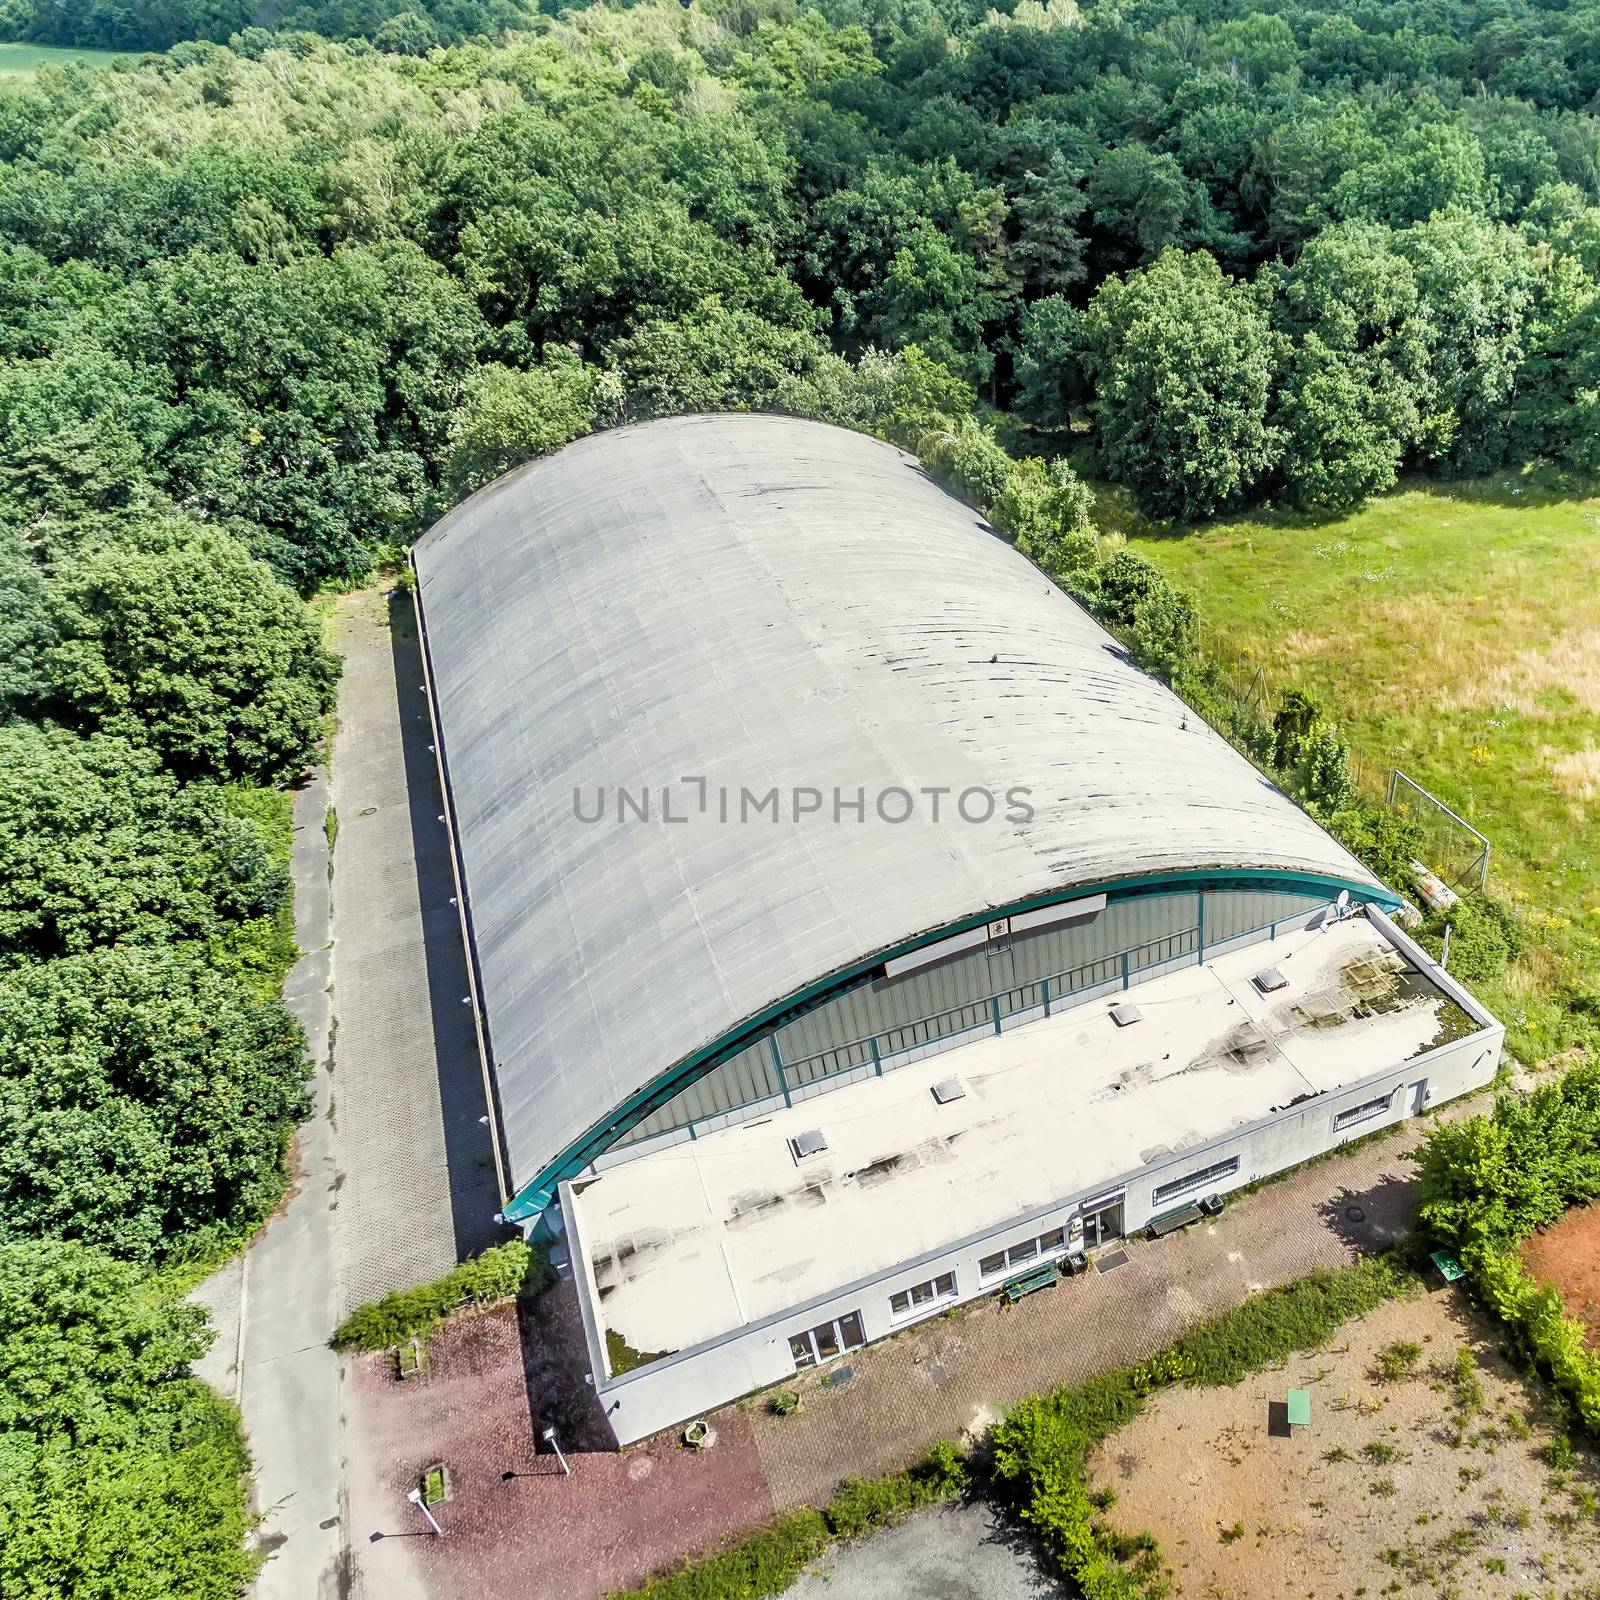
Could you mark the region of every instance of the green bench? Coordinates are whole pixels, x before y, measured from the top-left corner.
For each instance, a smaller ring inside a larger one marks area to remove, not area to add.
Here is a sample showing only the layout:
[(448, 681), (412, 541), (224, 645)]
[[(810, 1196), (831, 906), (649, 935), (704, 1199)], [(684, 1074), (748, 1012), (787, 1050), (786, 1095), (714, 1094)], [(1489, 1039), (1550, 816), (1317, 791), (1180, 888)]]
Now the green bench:
[(1311, 1397), (1309, 1391), (1304, 1389), (1288, 1389), (1287, 1394), (1287, 1422), (1290, 1429), (1297, 1427), (1309, 1428), (1311, 1421)]
[(1454, 1257), (1443, 1251), (1433, 1251), (1429, 1258), (1447, 1283), (1453, 1283), (1464, 1277), (1464, 1270)]
[(1147, 1226), (1148, 1236), (1154, 1240), (1200, 1220), (1204, 1214), (1198, 1204), (1189, 1204), (1174, 1209), (1151, 1219)]
[(1024, 1296), (1037, 1290), (1052, 1286), (1060, 1280), (1061, 1275), (1057, 1261), (1052, 1260), (1044, 1263), (1017, 1277), (1007, 1281), (1003, 1286), (1003, 1294), (1009, 1303), (1014, 1304)]

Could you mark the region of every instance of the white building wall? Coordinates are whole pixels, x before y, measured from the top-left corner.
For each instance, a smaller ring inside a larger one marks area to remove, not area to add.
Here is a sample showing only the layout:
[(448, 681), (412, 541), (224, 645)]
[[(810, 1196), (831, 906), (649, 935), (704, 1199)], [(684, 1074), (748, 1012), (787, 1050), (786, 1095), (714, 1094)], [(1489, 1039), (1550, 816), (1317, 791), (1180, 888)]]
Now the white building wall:
[[(978, 1261), (1003, 1247), (1070, 1225), (1085, 1201), (1123, 1194), (1125, 1234), (1136, 1235), (1155, 1216), (1213, 1193), (1226, 1194), (1491, 1082), (1501, 1059), (1504, 1030), (1463, 988), (1443, 973), (1425, 952), (1384, 917), (1372, 917), (1373, 925), (1484, 1027), (1479, 1031), (1350, 1085), (1120, 1175), (1109, 1175), (1091, 1188), (874, 1277), (843, 1285), (837, 1292), (612, 1379), (607, 1378), (588, 1251), (574, 1231), (578, 1211), (565, 1184), (561, 1196), (590, 1357), (599, 1401), (620, 1444), (625, 1445), (695, 1417), (736, 1398), (795, 1377), (789, 1336), (857, 1312), (869, 1343), (912, 1326), (920, 1317), (894, 1318), (888, 1301), (894, 1292), (953, 1271), (957, 1279), (957, 1298), (927, 1306), (922, 1315), (937, 1315), (955, 1304), (992, 1293), (1026, 1267), (982, 1279)], [(1238, 1157), (1238, 1170), (1171, 1199), (1154, 1200), (1157, 1187), (1232, 1157)], [(1339, 1113), (1368, 1103), (1387, 1094), (1389, 1108), (1340, 1130), (1335, 1126)]]

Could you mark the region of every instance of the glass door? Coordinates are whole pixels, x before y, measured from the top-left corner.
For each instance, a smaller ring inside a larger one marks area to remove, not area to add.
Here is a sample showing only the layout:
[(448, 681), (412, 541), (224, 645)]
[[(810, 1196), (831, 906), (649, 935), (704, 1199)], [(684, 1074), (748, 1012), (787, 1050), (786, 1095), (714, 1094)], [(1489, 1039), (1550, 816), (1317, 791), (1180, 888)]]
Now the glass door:
[(1123, 1200), (1120, 1196), (1113, 1201), (1085, 1214), (1083, 1220), (1085, 1249), (1093, 1249), (1111, 1240), (1122, 1237), (1124, 1228), (1124, 1207)]

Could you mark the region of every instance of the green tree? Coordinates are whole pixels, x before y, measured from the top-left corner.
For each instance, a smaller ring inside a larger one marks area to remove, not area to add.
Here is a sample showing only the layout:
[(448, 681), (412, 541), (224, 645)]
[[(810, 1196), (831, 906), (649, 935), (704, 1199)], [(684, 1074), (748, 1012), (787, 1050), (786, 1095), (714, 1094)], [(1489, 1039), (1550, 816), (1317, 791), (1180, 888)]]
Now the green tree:
[(153, 1296), (136, 1266), (80, 1245), (59, 1240), (21, 1239), (0, 1244), (0, 1435), (24, 1431), (48, 1436), (64, 1432), (79, 1442), (120, 1436), (157, 1386), (182, 1377), (211, 1343), (204, 1310), (187, 1302)]
[(159, 1260), (181, 1250), (202, 1252), (258, 1223), (282, 1192), (284, 1142), (305, 1109), (309, 1067), (302, 1035), (280, 1004), (256, 1002), (236, 984), (174, 950), (118, 948), (23, 967), (0, 976), (0, 1239), (43, 1237), (79, 1240), (131, 1261)]
[(1274, 337), (1251, 289), (1226, 278), (1210, 255), (1168, 251), (1150, 269), (1106, 280), (1089, 305), (1082, 329), (1083, 364), (1093, 380), (1100, 450), (1108, 474), (1133, 489), (1150, 515), (1201, 519), (1238, 503), (1274, 464), (1280, 441), (1267, 419), (1274, 363)]
[(1303, 507), (1339, 510), (1392, 486), (1421, 429), (1420, 406), (1429, 386), (1429, 331), (1409, 262), (1394, 248), (1394, 235), (1387, 229), (1365, 224), (1343, 224), (1327, 229), (1309, 243), (1295, 264), (1278, 275), (1273, 320), (1290, 341), (1271, 416), (1284, 441), (1281, 468), (1290, 498)]
[(496, 364), (482, 366), (470, 377), (463, 403), (452, 424), (443, 473), (444, 488), (451, 499), (459, 499), (516, 466), (554, 451), (591, 431), (596, 423), (596, 403), (601, 400), (601, 375), (570, 357), (523, 370)]
[(231, 1600), (245, 1589), (258, 1562), (246, 1549), (248, 1461), (235, 1412), (188, 1370), (210, 1341), (203, 1311), (157, 1289), (125, 1263), (80, 1245), (56, 1241), (16, 1240), (0, 1243), (0, 1592), (33, 1600)]
[(774, 325), (752, 312), (728, 308), (711, 299), (680, 320), (649, 322), (609, 347), (630, 416), (649, 416), (755, 409), (770, 404), (787, 376), (805, 371), (824, 350), (811, 330)]
[(103, 945), (212, 939), (231, 925), (272, 913), (288, 896), (288, 879), (258, 827), (230, 809), (221, 790), (205, 785), (178, 786), (153, 753), (109, 736), (87, 737), (20, 723), (0, 729), (0, 967), (83, 952)]
[(322, 644), (318, 624), (308, 609), (234, 539), (213, 527), (174, 520), (141, 526), (116, 542), (98, 544), (65, 566), (52, 586), (50, 610), (56, 640), (47, 654), (51, 708), (64, 720), (151, 747), (180, 778), (261, 781), (290, 775), (310, 759), (332, 701), (339, 664)]

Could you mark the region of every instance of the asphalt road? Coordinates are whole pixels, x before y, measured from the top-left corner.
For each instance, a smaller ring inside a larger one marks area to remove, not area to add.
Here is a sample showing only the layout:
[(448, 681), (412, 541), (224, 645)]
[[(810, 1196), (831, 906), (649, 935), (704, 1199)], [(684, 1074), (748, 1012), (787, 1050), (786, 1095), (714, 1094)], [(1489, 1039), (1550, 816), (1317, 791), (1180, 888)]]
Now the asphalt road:
[(919, 1513), (893, 1528), (836, 1548), (784, 1595), (786, 1600), (1066, 1600), (1066, 1588), (1042, 1573), (1027, 1538), (1001, 1520), (988, 1504), (981, 1501)]
[(340, 1303), (335, 1227), (339, 1184), (328, 1057), (331, 1016), (331, 911), (326, 834), (327, 784), (320, 770), (296, 796), (292, 861), (297, 939), (301, 954), (286, 983), (284, 1001), (305, 1028), (315, 1069), (313, 1116), (298, 1130), (296, 1183), (287, 1200), (249, 1248), (200, 1287), (195, 1297), (210, 1309), (219, 1337), (198, 1372), (239, 1405), (255, 1465), (255, 1505), (263, 1517), (257, 1541), (269, 1556), (254, 1590), (255, 1600), (339, 1600), (348, 1590), (344, 1492), (345, 1420), (341, 1365), (327, 1343)]

